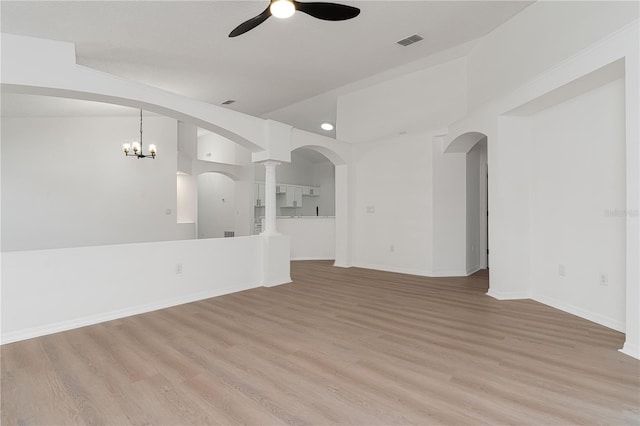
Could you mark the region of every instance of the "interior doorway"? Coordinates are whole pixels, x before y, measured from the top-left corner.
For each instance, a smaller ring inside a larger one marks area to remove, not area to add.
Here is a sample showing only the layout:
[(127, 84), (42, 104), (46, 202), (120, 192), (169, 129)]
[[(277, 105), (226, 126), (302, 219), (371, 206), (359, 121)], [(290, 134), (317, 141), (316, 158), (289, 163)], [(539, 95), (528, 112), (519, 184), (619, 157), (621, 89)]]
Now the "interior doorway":
[(488, 269), (488, 190), (487, 149), (487, 140), (485, 136), (470, 148), (466, 155), (466, 267), (468, 275), (482, 269)]
[(463, 252), (466, 274), (470, 275), (478, 271), (487, 269), (489, 265), (489, 216), (488, 155), (488, 137), (482, 132), (466, 132), (454, 138), (444, 151), (445, 154), (464, 154), (464, 165), (460, 171), (465, 177), (460, 176), (464, 182), (464, 212), (465, 240)]

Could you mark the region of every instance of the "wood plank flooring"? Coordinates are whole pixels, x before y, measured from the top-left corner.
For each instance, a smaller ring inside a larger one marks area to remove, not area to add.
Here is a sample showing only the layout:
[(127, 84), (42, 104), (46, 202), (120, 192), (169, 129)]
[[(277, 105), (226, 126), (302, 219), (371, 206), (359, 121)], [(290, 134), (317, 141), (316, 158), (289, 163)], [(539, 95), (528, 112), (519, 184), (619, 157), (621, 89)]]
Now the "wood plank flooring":
[(486, 296), (488, 276), (482, 271), (469, 278), (435, 279), (360, 269), (333, 268), (330, 262), (292, 262), (293, 283), (273, 288), (259, 288), (66, 332), (2, 346), (2, 425), (69, 425), (73, 424), (136, 425), (236, 425), (316, 425), (545, 424), (639, 424), (640, 362), (618, 352), (625, 339), (622, 334), (532, 301), (498, 301)]

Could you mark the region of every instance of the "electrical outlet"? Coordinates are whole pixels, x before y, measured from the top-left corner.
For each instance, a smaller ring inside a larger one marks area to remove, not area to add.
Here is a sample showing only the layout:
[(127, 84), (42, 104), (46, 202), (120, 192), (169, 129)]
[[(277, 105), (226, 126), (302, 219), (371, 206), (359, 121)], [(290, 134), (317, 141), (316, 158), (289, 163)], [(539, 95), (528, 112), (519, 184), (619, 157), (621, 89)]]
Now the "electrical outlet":
[(395, 251), (395, 247), (392, 243), (392, 245), (390, 245), (390, 252), (394, 252)]
[(565, 265), (561, 264), (560, 264), (558, 268), (558, 274), (561, 276), (566, 276), (566, 270)]
[(183, 266), (182, 263), (176, 263), (175, 268), (175, 273), (178, 274), (182, 274), (183, 270)]
[(600, 285), (604, 286), (608, 286), (608, 277), (606, 274), (602, 273), (600, 273), (599, 277), (599, 281)]
[(375, 206), (367, 206), (366, 209), (366, 213), (371, 214), (375, 213)]

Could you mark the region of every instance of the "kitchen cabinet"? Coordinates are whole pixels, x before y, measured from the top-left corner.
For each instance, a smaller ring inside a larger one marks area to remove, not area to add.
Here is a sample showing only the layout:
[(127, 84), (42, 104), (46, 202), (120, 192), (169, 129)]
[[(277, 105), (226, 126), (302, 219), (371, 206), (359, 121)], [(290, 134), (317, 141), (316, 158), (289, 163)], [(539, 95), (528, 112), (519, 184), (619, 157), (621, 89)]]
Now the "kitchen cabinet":
[(307, 196), (319, 196), (320, 194), (320, 189), (319, 187), (307, 186), (303, 186), (302, 189), (302, 195)]
[(285, 185), (286, 187), (285, 197), (285, 201), (282, 207), (293, 207), (295, 208), (302, 207), (302, 187), (295, 185)]
[[(303, 196), (308, 197), (320, 197), (320, 187), (286, 184), (276, 184), (277, 204), (279, 208), (302, 208)], [(266, 190), (264, 182), (255, 182), (254, 197), (256, 207), (264, 207), (265, 205)]]

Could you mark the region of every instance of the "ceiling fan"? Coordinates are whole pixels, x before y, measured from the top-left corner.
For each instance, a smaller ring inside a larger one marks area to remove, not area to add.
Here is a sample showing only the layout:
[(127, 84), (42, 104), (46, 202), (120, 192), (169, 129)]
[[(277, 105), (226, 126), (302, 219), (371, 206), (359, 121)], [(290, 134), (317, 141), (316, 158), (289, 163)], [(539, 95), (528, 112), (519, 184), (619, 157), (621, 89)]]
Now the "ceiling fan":
[(260, 14), (244, 22), (234, 29), (229, 35), (229, 37), (236, 37), (256, 27), (262, 23), (272, 15), (278, 18), (288, 18), (297, 10), (319, 19), (331, 21), (338, 21), (351, 19), (355, 17), (360, 13), (360, 9), (352, 6), (325, 2), (312, 2), (306, 3), (295, 0), (270, 0), (269, 6)]

